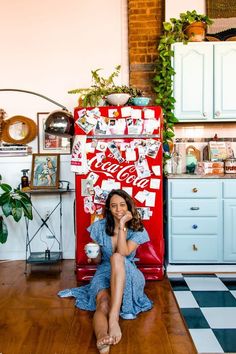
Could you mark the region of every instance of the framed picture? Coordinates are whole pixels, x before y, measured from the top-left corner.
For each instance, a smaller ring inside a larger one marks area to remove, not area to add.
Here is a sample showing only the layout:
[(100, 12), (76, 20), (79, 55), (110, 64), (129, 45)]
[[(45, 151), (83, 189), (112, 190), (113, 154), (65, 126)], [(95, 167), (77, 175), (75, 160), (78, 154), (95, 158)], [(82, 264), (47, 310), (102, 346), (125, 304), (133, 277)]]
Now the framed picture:
[(30, 189), (51, 189), (59, 187), (59, 182), (60, 160), (60, 154), (32, 154), (32, 163), (31, 176)]
[(41, 112), (37, 113), (38, 135), (38, 153), (51, 153), (66, 154), (70, 154), (71, 152), (71, 139), (69, 138), (57, 136), (50, 134), (46, 133), (44, 130), (44, 125), (49, 112)]

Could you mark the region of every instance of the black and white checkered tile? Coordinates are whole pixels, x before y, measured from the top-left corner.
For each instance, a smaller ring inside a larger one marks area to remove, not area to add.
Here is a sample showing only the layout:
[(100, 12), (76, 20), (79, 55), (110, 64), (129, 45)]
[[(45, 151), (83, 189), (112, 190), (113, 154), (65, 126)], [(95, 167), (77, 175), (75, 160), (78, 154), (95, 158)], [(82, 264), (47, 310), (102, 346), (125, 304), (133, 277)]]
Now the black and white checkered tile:
[(218, 273), (214, 274), (169, 274), (168, 276), (181, 311), (184, 317), (196, 347), (199, 353), (236, 353), (236, 274), (223, 274)]

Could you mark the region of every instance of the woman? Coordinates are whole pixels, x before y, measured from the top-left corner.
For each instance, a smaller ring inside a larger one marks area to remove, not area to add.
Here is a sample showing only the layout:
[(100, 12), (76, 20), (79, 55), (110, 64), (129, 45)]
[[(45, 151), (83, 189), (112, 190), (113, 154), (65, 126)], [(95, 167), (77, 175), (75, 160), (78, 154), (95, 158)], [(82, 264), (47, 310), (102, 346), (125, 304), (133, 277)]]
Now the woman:
[(122, 190), (112, 190), (108, 195), (105, 206), (105, 218), (94, 222), (88, 229), (93, 240), (100, 245), (100, 254), (95, 260), (96, 263), (100, 263), (90, 284), (77, 288), (63, 290), (57, 294), (62, 297), (73, 296), (76, 298), (76, 306), (81, 309), (95, 311), (93, 322), (94, 331), (97, 339), (97, 348), (101, 354), (109, 353), (110, 345), (116, 345), (120, 340), (122, 335), (119, 323), (119, 316), (125, 319), (135, 319), (138, 313), (152, 309), (152, 303), (144, 293), (145, 280), (143, 275), (137, 268), (134, 262), (137, 248), (141, 244), (149, 241), (148, 234), (144, 228), (134, 203), (129, 194)]

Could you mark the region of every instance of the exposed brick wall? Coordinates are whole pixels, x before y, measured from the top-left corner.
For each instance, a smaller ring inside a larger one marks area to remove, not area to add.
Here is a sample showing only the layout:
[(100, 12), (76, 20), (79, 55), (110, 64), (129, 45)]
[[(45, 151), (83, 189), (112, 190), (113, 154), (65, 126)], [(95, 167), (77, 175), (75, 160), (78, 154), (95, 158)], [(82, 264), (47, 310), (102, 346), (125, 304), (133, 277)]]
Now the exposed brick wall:
[(129, 52), (129, 57), (130, 85), (143, 89), (146, 95), (151, 96), (154, 100), (155, 96), (152, 90), (153, 85), (152, 80), (154, 73), (155, 61), (157, 57), (157, 46), (162, 27), (162, 23), (164, 20), (164, 1), (160, 0), (128, 0), (128, 30)]

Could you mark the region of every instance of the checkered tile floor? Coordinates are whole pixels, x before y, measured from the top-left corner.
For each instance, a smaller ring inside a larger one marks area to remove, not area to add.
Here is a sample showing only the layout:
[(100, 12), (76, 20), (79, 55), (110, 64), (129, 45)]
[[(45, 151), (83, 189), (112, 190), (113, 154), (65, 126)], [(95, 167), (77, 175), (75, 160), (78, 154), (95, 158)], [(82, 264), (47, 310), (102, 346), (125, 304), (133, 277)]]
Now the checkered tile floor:
[(181, 311), (184, 317), (196, 347), (199, 353), (236, 353), (236, 274), (222, 274), (217, 274), (202, 275), (182, 274), (169, 274), (168, 276)]

